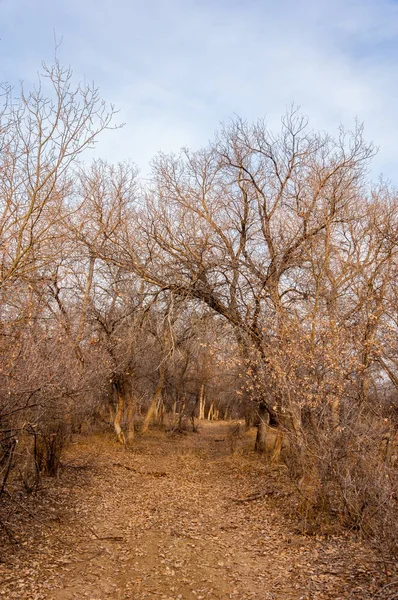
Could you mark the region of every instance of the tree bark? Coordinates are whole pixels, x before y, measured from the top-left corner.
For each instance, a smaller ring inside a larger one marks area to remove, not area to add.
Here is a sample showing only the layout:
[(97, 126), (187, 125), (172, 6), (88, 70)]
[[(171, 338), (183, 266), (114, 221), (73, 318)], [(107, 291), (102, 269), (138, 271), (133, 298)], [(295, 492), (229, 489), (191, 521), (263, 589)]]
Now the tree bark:
[(134, 428), (134, 399), (130, 394), (127, 403), (127, 415), (126, 440), (128, 445), (133, 445), (135, 435)]
[(199, 399), (199, 420), (204, 420), (205, 418), (205, 396), (204, 385), (203, 383), (200, 390)]
[(259, 421), (257, 427), (257, 434), (255, 444), (255, 451), (259, 453), (265, 453), (266, 449), (266, 443), (267, 431), (269, 420), (269, 413), (267, 405), (265, 402), (261, 401), (258, 407), (258, 413)]
[(158, 402), (161, 396), (164, 384), (165, 376), (165, 369), (163, 365), (161, 365), (159, 373), (159, 378), (155, 393), (153, 397), (144, 420), (142, 428), (142, 433), (146, 433), (148, 430), (151, 421), (155, 413), (157, 408)]
[(126, 441), (125, 436), (122, 430), (121, 423), (122, 418), (123, 414), (125, 401), (123, 388), (119, 381), (113, 384), (117, 397), (117, 405), (116, 412), (114, 420), (114, 427), (117, 438), (119, 442), (125, 445)]

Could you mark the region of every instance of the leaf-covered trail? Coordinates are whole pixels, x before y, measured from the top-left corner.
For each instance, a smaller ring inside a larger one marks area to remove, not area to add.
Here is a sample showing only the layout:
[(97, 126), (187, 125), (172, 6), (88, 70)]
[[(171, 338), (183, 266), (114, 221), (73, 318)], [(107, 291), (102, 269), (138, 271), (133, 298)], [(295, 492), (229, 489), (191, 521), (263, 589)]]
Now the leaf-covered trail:
[[(89, 448), (84, 440), (75, 445), (70, 459), (73, 465), (58, 484), (57, 499), (50, 494), (43, 501), (42, 513), (31, 516), (32, 531), (26, 533), (28, 541), (0, 566), (0, 594), (9, 599), (54, 600), (119, 600), (155, 598), (166, 600), (229, 599), (289, 600), (333, 598), (372, 598), (375, 576), (369, 566), (367, 553), (354, 541), (303, 536), (279, 515), (278, 502), (286, 502), (286, 498), (271, 499), (266, 495), (253, 501), (242, 501), (254, 492), (264, 490), (269, 473), (262, 461), (250, 454), (231, 454), (228, 447), (227, 424), (205, 424), (200, 433), (183, 438), (169, 437), (156, 433), (139, 442), (135, 452), (127, 452), (110, 442), (102, 443), (100, 439)], [(47, 516), (56, 500), (55, 513), (50, 525)], [(90, 469), (76, 469), (76, 465), (89, 461)]]

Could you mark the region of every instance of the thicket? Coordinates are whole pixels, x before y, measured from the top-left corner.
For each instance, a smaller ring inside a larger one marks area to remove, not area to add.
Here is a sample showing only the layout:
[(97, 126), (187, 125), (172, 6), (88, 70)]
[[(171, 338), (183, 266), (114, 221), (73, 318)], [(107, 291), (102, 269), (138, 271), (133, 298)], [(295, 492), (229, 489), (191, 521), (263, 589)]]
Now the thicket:
[(72, 72), (56, 63), (45, 70), (36, 89), (18, 93), (4, 86), (0, 116), (0, 475), (0, 497), (22, 482), (28, 492), (38, 487), (42, 473), (56, 475), (62, 464), (62, 451), (72, 432), (111, 427), (122, 444), (133, 445), (137, 421), (144, 432), (154, 419), (177, 431), (196, 417), (243, 418), (258, 425), (256, 448), (271, 460), (283, 460), (302, 498), (302, 510), (308, 520), (325, 519), (359, 531), (376, 546), (387, 567), (398, 555), (398, 404), (397, 295), (398, 203), (395, 188), (381, 180), (373, 186), (367, 178), (374, 148), (365, 142), (359, 124), (353, 131), (339, 130), (337, 137), (311, 130), (307, 120), (294, 109), (282, 118), (280, 133), (271, 133), (263, 121), (252, 124), (234, 118), (207, 147), (195, 152), (183, 150), (179, 156), (159, 154), (154, 161), (150, 183), (141, 182), (134, 164), (83, 163), (81, 156), (112, 123), (114, 109), (102, 101), (95, 86), (74, 84)]

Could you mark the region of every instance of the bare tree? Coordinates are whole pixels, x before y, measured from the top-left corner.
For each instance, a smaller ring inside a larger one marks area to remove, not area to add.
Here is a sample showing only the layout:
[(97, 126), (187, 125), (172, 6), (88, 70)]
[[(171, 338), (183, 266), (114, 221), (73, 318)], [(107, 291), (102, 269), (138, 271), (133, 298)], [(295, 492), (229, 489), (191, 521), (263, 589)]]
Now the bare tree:
[[(0, 437), (1, 451), (0, 462), (6, 461), (16, 437), (29, 431), (36, 444), (36, 435), (43, 420), (73, 392), (70, 385), (66, 385), (66, 373), (74, 372), (76, 365), (66, 347), (60, 352), (61, 340), (68, 326), (66, 317), (52, 322), (52, 304), (57, 303), (61, 314), (64, 307), (60, 300), (59, 285), (60, 271), (70, 249), (69, 241), (65, 235), (65, 221), (78, 207), (75, 194), (75, 174), (79, 157), (85, 149), (92, 147), (101, 131), (110, 127), (114, 109), (102, 100), (94, 84), (74, 84), (72, 71), (55, 60), (53, 67), (44, 65), (36, 87), (29, 92), (22, 86), (17, 98), (10, 87), (5, 87), (0, 110), (0, 242), (1, 251), (0, 280), (0, 327), (2, 358), (2, 386), (0, 402)], [(60, 360), (54, 364), (54, 353), (60, 354)], [(66, 371), (64, 359), (67, 355), (70, 360)]]
[[(287, 336), (293, 312), (290, 308), (299, 293), (294, 282), (306, 276), (309, 249), (350, 217), (350, 208), (356, 202), (364, 173), (374, 149), (362, 140), (362, 130), (359, 126), (353, 133), (341, 131), (337, 140), (308, 131), (307, 121), (294, 111), (283, 119), (281, 132), (277, 137), (270, 133), (262, 121), (252, 126), (237, 120), (222, 131), (217, 141), (208, 148), (195, 153), (184, 151), (180, 157), (160, 155), (154, 163), (154, 186), (148, 194), (145, 212), (138, 216), (141, 232), (139, 241), (132, 245), (132, 235), (127, 226), (123, 237), (115, 241), (117, 260), (152, 284), (190, 298), (197, 298), (226, 319), (244, 335), (248, 336), (261, 358), (261, 368), (269, 379), (272, 369), (265, 349), (275, 337), (279, 339)], [(262, 401), (275, 424), (286, 399), (275, 396), (273, 403), (263, 396)]]

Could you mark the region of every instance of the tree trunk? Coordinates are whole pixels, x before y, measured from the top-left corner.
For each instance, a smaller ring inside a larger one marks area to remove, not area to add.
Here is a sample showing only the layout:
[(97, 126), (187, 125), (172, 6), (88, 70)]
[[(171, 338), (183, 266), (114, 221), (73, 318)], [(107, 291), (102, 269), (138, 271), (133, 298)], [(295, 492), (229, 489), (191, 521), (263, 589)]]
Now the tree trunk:
[(164, 410), (165, 412), (164, 404), (162, 396), (160, 396), (157, 403), (155, 413), (157, 421), (157, 423), (163, 425), (164, 423)]
[(204, 420), (205, 418), (205, 398), (204, 385), (203, 383), (200, 390), (199, 401), (199, 420)]
[(264, 453), (266, 450), (266, 445), (267, 431), (269, 419), (269, 414), (267, 404), (264, 402), (260, 402), (258, 409), (258, 415), (259, 419), (257, 427), (257, 434), (255, 444), (255, 451), (259, 453)]
[(146, 433), (148, 430), (151, 421), (156, 412), (157, 406), (158, 406), (158, 402), (161, 396), (164, 384), (165, 376), (165, 369), (163, 365), (160, 367), (159, 378), (158, 383), (156, 388), (155, 393), (148, 409), (148, 411), (144, 420), (142, 428), (142, 433)]
[(182, 428), (182, 424), (184, 415), (185, 407), (185, 401), (183, 400), (180, 405), (179, 410), (178, 428), (181, 432)]
[(134, 398), (131, 396), (128, 397), (127, 411), (127, 415), (126, 440), (128, 445), (132, 445), (134, 441), (135, 434), (134, 429)]
[(124, 445), (126, 442), (124, 434), (121, 427), (121, 422), (123, 414), (124, 406), (124, 395), (123, 386), (118, 382), (113, 383), (117, 398), (117, 407), (115, 416), (114, 421), (114, 427), (118, 441)]
[(279, 430), (277, 432), (273, 446), (272, 455), (271, 453), (270, 459), (271, 463), (276, 462), (279, 460), (282, 448), (283, 440), (283, 432)]

